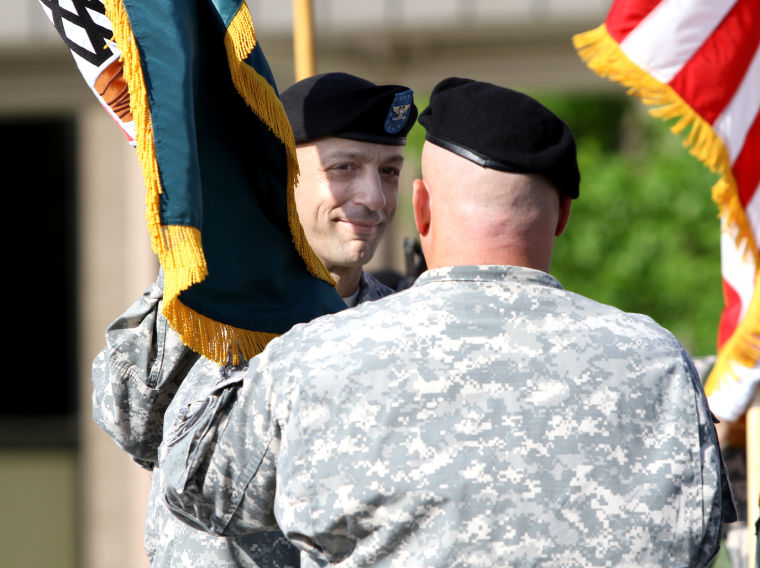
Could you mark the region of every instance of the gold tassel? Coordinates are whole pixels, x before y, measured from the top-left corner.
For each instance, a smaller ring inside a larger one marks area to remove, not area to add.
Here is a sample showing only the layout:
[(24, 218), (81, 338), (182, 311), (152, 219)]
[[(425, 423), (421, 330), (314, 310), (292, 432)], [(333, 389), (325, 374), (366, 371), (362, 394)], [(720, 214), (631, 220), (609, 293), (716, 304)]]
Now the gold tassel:
[[(179, 299), (179, 294), (193, 285), (203, 281), (208, 273), (199, 229), (189, 226), (167, 226), (160, 223), (160, 196), (162, 192), (153, 136), (149, 105), (139, 54), (126, 11), (121, 0), (105, 0), (106, 15), (113, 25), (115, 41), (122, 53), (124, 76), (129, 88), (130, 105), (136, 128), (136, 153), (144, 175), (146, 190), (146, 216), (153, 249), (165, 271), (163, 314), (187, 346), (219, 364), (238, 364), (242, 358), (247, 360), (259, 353), (276, 334), (242, 329), (215, 321), (185, 306)], [(278, 127), (274, 132), (283, 132), (283, 124)], [(297, 163), (295, 168), (289, 167), (289, 172), (297, 172)], [(284, 130), (290, 130), (285, 120)]]
[(758, 317), (760, 317), (760, 295), (757, 290), (759, 284), (756, 271), (755, 284), (752, 298), (746, 314), (722, 348), (704, 387), (707, 396), (740, 379), (733, 367), (734, 363), (750, 368), (754, 367), (760, 359), (760, 329), (758, 329)]
[[(730, 231), (738, 247), (743, 247), (744, 254), (751, 254), (757, 268), (759, 259), (753, 234), (740, 199), (728, 152), (722, 141), (709, 124), (688, 105), (671, 87), (660, 82), (642, 70), (628, 58), (618, 44), (607, 32), (606, 24), (573, 37), (573, 43), (579, 55), (588, 66), (599, 75), (628, 87), (628, 94), (639, 97), (645, 105), (651, 107), (649, 113), (663, 120), (677, 119), (670, 129), (677, 135), (690, 128), (683, 141), (689, 152), (711, 170), (721, 176), (712, 189), (712, 197), (719, 210), (719, 216), (724, 219), (726, 230)], [(756, 278), (754, 292), (746, 315), (721, 349), (714, 367), (705, 386), (707, 394), (720, 388), (724, 381), (738, 379), (731, 365), (732, 360), (748, 367), (754, 367), (760, 360), (760, 289)]]
[(247, 4), (243, 1), (228, 27), (224, 40), (231, 74), (235, 87), (247, 104), (285, 146), (287, 158), (288, 177), (287, 188), (287, 200), (288, 220), (294, 245), (312, 275), (329, 283), (334, 286), (335, 282), (321, 260), (312, 250), (305, 237), (298, 216), (295, 204), (294, 190), (299, 173), (293, 133), (281, 102), (271, 85), (244, 61), (256, 46), (255, 30)]
[(203, 356), (219, 364), (228, 364), (237, 365), (242, 361), (246, 361), (262, 351), (271, 340), (279, 335), (274, 333), (252, 331), (221, 323), (195, 311), (178, 301), (174, 301), (168, 307), (165, 303), (163, 313), (182, 337), (191, 337), (200, 344), (204, 346)]

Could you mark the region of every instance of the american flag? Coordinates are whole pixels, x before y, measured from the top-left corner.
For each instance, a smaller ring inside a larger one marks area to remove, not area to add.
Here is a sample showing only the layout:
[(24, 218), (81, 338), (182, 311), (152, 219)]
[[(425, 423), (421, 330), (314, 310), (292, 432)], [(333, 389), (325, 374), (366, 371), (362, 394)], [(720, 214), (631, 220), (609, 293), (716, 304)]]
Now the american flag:
[(654, 115), (666, 120), (675, 119), (672, 131), (685, 134), (684, 142), (692, 154), (721, 177), (711, 191), (721, 215), (721, 265), (725, 305), (718, 331), (718, 358), (705, 386), (713, 413), (728, 421), (736, 420), (745, 412), (760, 381), (760, 287), (754, 285), (758, 276), (760, 232), (760, 120), (760, 2), (753, 0), (617, 0), (612, 5), (605, 22), (598, 28), (573, 37), (575, 47), (588, 66), (600, 75), (629, 87), (629, 93), (640, 97)]

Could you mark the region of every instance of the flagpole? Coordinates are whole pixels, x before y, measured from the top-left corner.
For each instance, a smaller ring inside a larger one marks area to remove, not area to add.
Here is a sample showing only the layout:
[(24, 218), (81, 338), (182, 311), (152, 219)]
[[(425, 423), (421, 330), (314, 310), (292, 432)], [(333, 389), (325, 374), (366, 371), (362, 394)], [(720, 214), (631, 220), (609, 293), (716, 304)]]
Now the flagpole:
[(311, 0), (293, 0), (293, 35), (294, 57), (295, 79), (297, 81), (306, 78), (315, 74), (315, 64), (313, 22), (313, 16)]
[(746, 448), (747, 452), (747, 494), (749, 557), (749, 568), (756, 568), (756, 548), (755, 523), (760, 513), (760, 394), (760, 388), (757, 387), (753, 401), (746, 414), (747, 438)]

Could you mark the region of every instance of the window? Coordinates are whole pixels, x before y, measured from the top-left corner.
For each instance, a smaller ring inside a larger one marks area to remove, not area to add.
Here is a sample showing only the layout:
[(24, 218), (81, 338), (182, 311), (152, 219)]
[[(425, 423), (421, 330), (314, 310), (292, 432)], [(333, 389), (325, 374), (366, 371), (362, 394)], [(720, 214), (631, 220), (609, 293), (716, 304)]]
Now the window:
[(3, 368), (0, 391), (0, 443), (63, 443), (70, 444), (76, 441), (77, 384), (76, 375), (77, 336), (75, 226), (76, 127), (73, 118), (65, 117), (23, 119), (0, 119), (0, 155), (3, 212), (2, 235), (3, 276), (2, 281)]

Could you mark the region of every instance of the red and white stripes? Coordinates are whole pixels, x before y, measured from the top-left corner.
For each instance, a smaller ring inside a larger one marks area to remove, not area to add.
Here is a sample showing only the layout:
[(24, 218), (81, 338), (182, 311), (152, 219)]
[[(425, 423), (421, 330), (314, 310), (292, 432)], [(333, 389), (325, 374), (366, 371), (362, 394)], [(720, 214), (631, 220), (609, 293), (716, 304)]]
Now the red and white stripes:
[(760, 380), (760, 286), (756, 286), (760, 237), (760, 22), (760, 3), (756, 0), (618, 0), (613, 3), (605, 23), (597, 29), (573, 38), (579, 53), (593, 70), (627, 86), (647, 104), (654, 106), (652, 113), (663, 118), (679, 118), (673, 128), (676, 132), (691, 128), (685, 141), (693, 154), (722, 177), (712, 191), (723, 218), (721, 246), (725, 309), (721, 318), (718, 337), (718, 360), (706, 386), (712, 410), (725, 420), (735, 420), (744, 412), (750, 401), (754, 387)]

